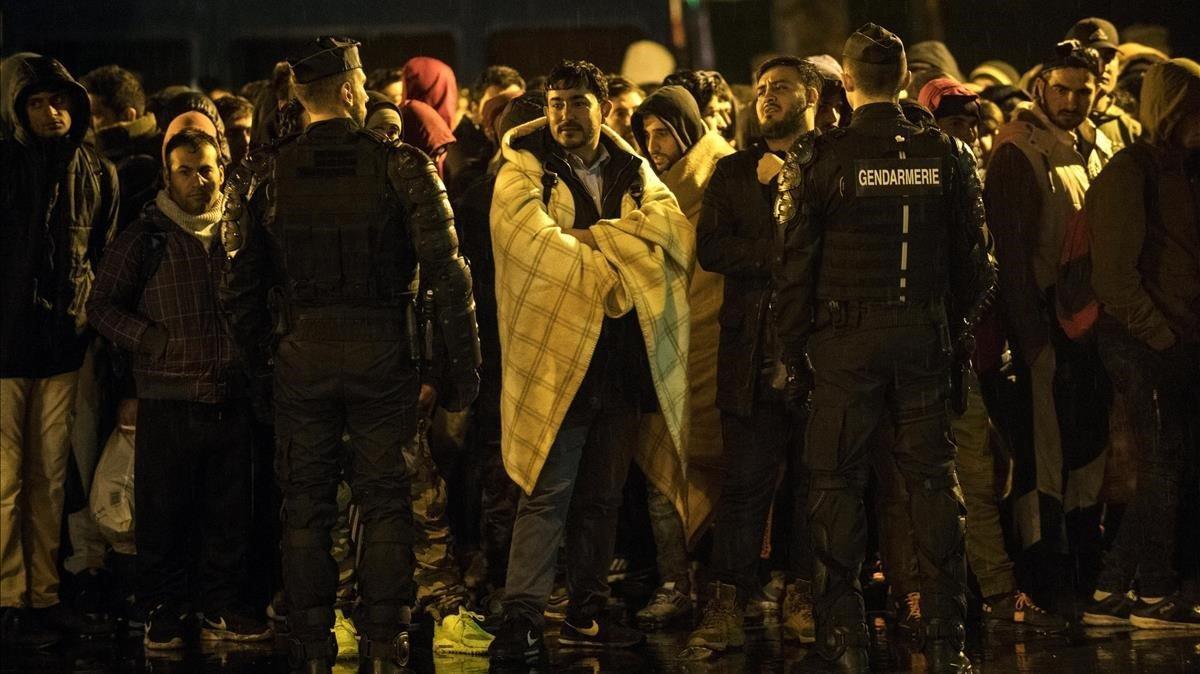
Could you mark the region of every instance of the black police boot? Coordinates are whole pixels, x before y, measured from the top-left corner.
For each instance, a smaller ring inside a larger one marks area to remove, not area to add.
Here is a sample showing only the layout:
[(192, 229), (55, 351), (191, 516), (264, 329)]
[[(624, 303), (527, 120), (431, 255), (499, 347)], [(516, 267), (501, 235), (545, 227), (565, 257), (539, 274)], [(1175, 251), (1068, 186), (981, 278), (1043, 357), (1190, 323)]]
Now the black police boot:
[(303, 674), (331, 674), (337, 655), (337, 643), (331, 632), (328, 639), (323, 641), (304, 641), (294, 638), (289, 641), (289, 664), (291, 671)]
[(844, 626), (838, 625), (825, 627), (819, 626), (816, 635), (816, 643), (799, 665), (798, 672), (834, 672), (848, 674), (866, 674), (870, 671), (868, 649), (869, 642), (866, 625), (861, 623), (853, 626)]
[(962, 623), (954, 620), (938, 618), (924, 620), (922, 635), (922, 648), (926, 661), (926, 670), (932, 674), (968, 674), (973, 672), (972, 664), (963, 651), (965, 640), (965, 632)]
[(408, 668), (410, 649), (408, 631), (401, 631), (392, 641), (383, 641), (375, 640), (362, 636), (360, 648), (359, 674), (409, 674), (414, 671)]

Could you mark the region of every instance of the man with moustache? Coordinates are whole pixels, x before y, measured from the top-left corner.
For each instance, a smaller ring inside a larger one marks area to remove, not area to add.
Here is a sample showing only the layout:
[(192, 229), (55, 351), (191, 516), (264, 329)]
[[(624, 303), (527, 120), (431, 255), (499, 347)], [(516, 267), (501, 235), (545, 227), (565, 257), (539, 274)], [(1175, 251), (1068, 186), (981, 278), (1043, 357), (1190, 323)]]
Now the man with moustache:
[(416, 442), (419, 377), (413, 290), (418, 264), (423, 284), (434, 291), (439, 330), (432, 346), (444, 354), (446, 381), (437, 387), (445, 408), (460, 411), (473, 400), (478, 384), (479, 350), (469, 272), (461, 258), (444, 189), (429, 158), (410, 146), (394, 144), (363, 128), (367, 99), (357, 41), (324, 36), (307, 56), (291, 61), (298, 97), (308, 113), (308, 126), (260, 161), (249, 181), (237, 190), (223, 220), (222, 236), (229, 254), (222, 291), (233, 329), (256, 377), (267, 377), (273, 363), (277, 477), (284, 497), (284, 574), (292, 666), (306, 672), (330, 672), (338, 649), (332, 635), (337, 569), (330, 555), (330, 532), (337, 515), (336, 490), (345, 473), (363, 520), (358, 569), (360, 604), (354, 621), (361, 635), (360, 669), (374, 673), (408, 672), (410, 607), (414, 599), (411, 496), (403, 444)]
[[(249, 541), (250, 415), (245, 378), (218, 302), (216, 287), (224, 253), (215, 235), (225, 202), (220, 189), (224, 176), (214, 135), (189, 127), (166, 137), (164, 187), (136, 223), (120, 234), (107, 251), (88, 305), (91, 322), (101, 334), (135, 356), (133, 367), (137, 398), (136, 469), (138, 598), (148, 612), (143, 641), (147, 649), (162, 650), (183, 648), (191, 613), (200, 612), (202, 640), (259, 641), (271, 638), (271, 629), (239, 603)], [(187, 541), (198, 531), (202, 540), (199, 558), (194, 560)], [(189, 592), (189, 580), (199, 591), (194, 601)]]
[[(601, 648), (628, 648), (642, 643), (643, 635), (613, 621), (605, 610), (610, 590), (605, 576), (612, 559), (618, 509), (631, 460), (636, 458), (647, 478), (679, 508), (683, 501), (682, 467), (688, 426), (688, 272), (693, 263), (693, 234), (673, 195), (628, 144), (602, 122), (611, 107), (605, 75), (594, 65), (583, 61), (562, 61), (551, 70), (546, 83), (546, 116), (509, 130), (501, 144), (503, 159), (490, 209), (503, 377), (501, 399), (501, 451), (507, 472), (523, 491), (513, 530), (501, 625), (489, 651), (494, 661), (527, 660), (543, 653), (543, 612), (552, 587), (559, 543), (566, 537), (567, 579), (570, 602), (559, 637), (559, 644)], [(636, 436), (642, 414), (661, 413), (671, 441), (658, 452), (639, 450)]]
[[(758, 68), (756, 109), (764, 140), (720, 160), (705, 193), (698, 226), (697, 258), (704, 270), (725, 276), (724, 299), (719, 313), (720, 337), (717, 361), (717, 407), (721, 413), (725, 466), (720, 498), (714, 509), (713, 544), (702, 622), (689, 638), (684, 656), (697, 659), (743, 646), (743, 612), (756, 587), (759, 552), (781, 465), (793, 469), (794, 504), (803, 504), (807, 479), (800, 469), (802, 419), (785, 405), (781, 344), (773, 327), (778, 306), (770, 273), (783, 244), (776, 234), (773, 209), (785, 153), (799, 141), (809, 146), (822, 85), (820, 76), (810, 63), (786, 55), (766, 61)], [(789, 552), (790, 581), (783, 612), (786, 636), (806, 643), (813, 639), (809, 586), (811, 564), (807, 531), (801, 511), (791, 519), (793, 548)]]
[[(1014, 443), (1014, 503), (1023, 546), (1032, 552), (1045, 578), (1063, 567), (1058, 551), (1066, 546), (1057, 533), (1063, 529), (1067, 481), (1079, 480), (1081, 485), (1099, 485), (1102, 480), (1106, 422), (1105, 392), (1095, 390), (1101, 367), (1094, 345), (1077, 343), (1067, 337), (1056, 316), (1055, 295), (1062, 249), (1069, 220), (1084, 206), (1089, 185), (1112, 156), (1111, 142), (1089, 119), (1103, 70), (1098, 52), (1073, 40), (1059, 43), (1032, 84), (1033, 102), (1022, 103), (1015, 109), (1013, 119), (1000, 130), (988, 172), (984, 194), (989, 228), (995, 240), (1000, 307), (1013, 357), (1016, 380), (1030, 406), (1031, 424), (1028, 441)], [(1083, 490), (1074, 490), (1073, 501), (1086, 507), (1096, 501)], [(1062, 405), (1069, 405), (1072, 414), (1060, 419)]]
[[(648, 490), (647, 502), (654, 539), (660, 584), (647, 606), (637, 613), (638, 625), (646, 629), (661, 629), (690, 619), (692, 611), (690, 567), (686, 541), (708, 517), (719, 493), (722, 453), (719, 414), (715, 406), (718, 333), (717, 317), (723, 292), (723, 276), (695, 268), (689, 288), (691, 327), (689, 350), (690, 399), (692, 422), (688, 445), (688, 473), (689, 507), (685, 523), (669, 499), (651, 485)], [(676, 198), (693, 228), (698, 221), (703, 197), (719, 160), (735, 151), (716, 130), (707, 130), (693, 96), (684, 87), (668, 85), (655, 90), (634, 112), (631, 122), (632, 133), (644, 156), (649, 158), (657, 173)], [(645, 416), (639, 438), (652, 451), (669, 451), (669, 440), (659, 416)]]
[(0, 328), (0, 638), (5, 646), (39, 648), (54, 644), (66, 632), (79, 632), (81, 622), (60, 600), (58, 562), (61, 520), (75, 399), (85, 353), (94, 336), (87, 328), (85, 304), (102, 248), (115, 231), (119, 207), (117, 174), (113, 166), (85, 140), (92, 114), (87, 92), (56, 59), (29, 53), (8, 55), (0, 64), (0, 270), (0, 307), (4, 313)]

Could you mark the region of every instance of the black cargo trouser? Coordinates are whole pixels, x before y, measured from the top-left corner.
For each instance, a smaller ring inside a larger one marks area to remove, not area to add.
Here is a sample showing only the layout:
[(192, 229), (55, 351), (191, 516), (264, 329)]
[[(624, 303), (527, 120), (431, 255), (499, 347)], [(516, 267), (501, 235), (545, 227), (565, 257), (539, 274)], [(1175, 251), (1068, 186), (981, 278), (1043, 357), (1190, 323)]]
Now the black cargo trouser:
[[(301, 318), (295, 331), (281, 342), (276, 354), (275, 409), (278, 448), (276, 470), (284, 500), (283, 569), (293, 639), (301, 645), (327, 643), (334, 618), (333, 612), (339, 569), (331, 556), (331, 530), (338, 515), (337, 488), (344, 474), (361, 514), (363, 537), (358, 572), (360, 607), (355, 624), (366, 639), (390, 643), (405, 626), (415, 594), (412, 554), (413, 530), (409, 474), (401, 447), (415, 440), (419, 379), (406, 342), (396, 331), (372, 331), (361, 321), (345, 321), (347, 329), (340, 334), (335, 321), (307, 322)], [(343, 432), (349, 436), (349, 460), (342, 442)]]
[(808, 510), (814, 553), (814, 606), (818, 627), (818, 643), (832, 649), (842, 640), (864, 638), (864, 609), (859, 574), (865, 553), (867, 520), (863, 500), (875, 430), (885, 419), (894, 426), (893, 456), (907, 487), (919, 567), (922, 616), (954, 631), (960, 631), (965, 612), (965, 574), (962, 505), (955, 491), (955, 447), (950, 437), (947, 398), (949, 360), (942, 347), (946, 340), (933, 311), (926, 305), (889, 306), (847, 303), (819, 305), (816, 329), (807, 346), (816, 377), (807, 433), (805, 459), (811, 477)]

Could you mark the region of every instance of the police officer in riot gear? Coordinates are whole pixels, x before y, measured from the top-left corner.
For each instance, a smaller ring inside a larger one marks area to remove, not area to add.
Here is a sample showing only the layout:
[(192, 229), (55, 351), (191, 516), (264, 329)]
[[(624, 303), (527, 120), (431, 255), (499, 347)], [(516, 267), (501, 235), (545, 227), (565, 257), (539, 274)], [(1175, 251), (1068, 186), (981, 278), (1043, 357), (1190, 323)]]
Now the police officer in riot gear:
[(859, 573), (865, 552), (867, 526), (862, 498), (868, 474), (868, 439), (883, 420), (895, 427), (894, 455), (907, 483), (919, 557), (924, 650), (931, 672), (969, 672), (971, 664), (964, 654), (965, 575), (962, 505), (955, 491), (954, 445), (949, 434), (948, 385), (954, 344), (971, 305), (991, 286), (995, 275), (984, 253), (981, 192), (970, 150), (937, 130), (914, 125), (905, 120), (896, 97), (909, 78), (902, 41), (885, 29), (869, 23), (850, 36), (844, 49), (845, 87), (855, 113), (850, 125), (819, 136), (813, 152), (792, 154), (800, 176), (791, 199), (780, 199), (785, 250), (776, 270), (780, 312), (777, 320), (794, 394), (811, 403), (805, 458), (811, 477), (808, 511), (816, 561), (813, 588), (818, 643), (804, 663), (812, 670), (867, 671), (867, 635)]
[[(410, 488), (402, 447), (417, 435), (418, 359), (410, 338), (416, 274), (436, 295), (439, 334), (449, 386), (440, 387), (443, 406), (460, 409), (472, 402), (478, 387), (479, 350), (469, 270), (459, 254), (450, 208), (432, 161), (411, 146), (388, 144), (381, 136), (361, 128), (367, 97), (357, 41), (320, 37), (312, 54), (291, 62), (298, 96), (308, 115), (308, 126), (247, 165), (222, 224), (222, 236), (230, 255), (222, 287), (223, 300), (241, 347), (261, 377), (273, 365), (277, 477), (284, 495), (284, 577), (293, 667), (308, 672), (329, 672), (337, 652), (331, 632), (337, 570), (330, 554), (330, 531), (337, 515), (336, 488), (344, 472), (361, 510), (364, 530), (359, 575), (360, 672), (403, 672), (407, 670), (409, 608), (414, 598)], [(348, 434), (350, 460), (343, 466), (343, 433)]]

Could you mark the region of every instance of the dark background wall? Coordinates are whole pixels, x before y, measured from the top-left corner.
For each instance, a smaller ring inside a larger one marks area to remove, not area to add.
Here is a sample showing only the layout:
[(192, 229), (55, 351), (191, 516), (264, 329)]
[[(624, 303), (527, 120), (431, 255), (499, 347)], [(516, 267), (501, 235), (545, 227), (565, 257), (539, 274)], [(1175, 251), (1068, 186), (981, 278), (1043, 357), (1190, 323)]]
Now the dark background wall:
[[(363, 41), (367, 67), (398, 66), (415, 54), (435, 55), (451, 64), (466, 84), (488, 63), (506, 62), (528, 73), (543, 73), (559, 56), (587, 57), (608, 71), (618, 70), (626, 44), (646, 37), (669, 45), (671, 27), (668, 0), (7, 0), (0, 11), (3, 26), (0, 55), (27, 49), (57, 56), (77, 75), (101, 64), (117, 62), (142, 74), (148, 89), (206, 78), (233, 85), (268, 76), (273, 62), (300, 51), (302, 44), (318, 34), (348, 34)], [(790, 0), (676, 0), (689, 18), (706, 11), (707, 22), (685, 21), (692, 31), (691, 45), (702, 44), (694, 33), (697, 25), (709, 25), (716, 66), (734, 81), (747, 82), (753, 56), (774, 50), (772, 26), (785, 25), (789, 7), (816, 5), (843, 16), (850, 29), (869, 20), (889, 26), (909, 42), (941, 35), (966, 71), (985, 58), (1004, 58), (1022, 69), (1036, 62), (1076, 19), (1093, 14), (1110, 18), (1122, 30), (1135, 22), (1167, 27), (1176, 55), (1200, 54), (1200, 33), (1193, 18), (1200, 6), (1195, 0)], [(803, 54), (827, 50), (845, 37), (829, 35), (826, 44), (798, 48)], [(693, 60), (687, 51), (678, 53), (681, 64)]]

